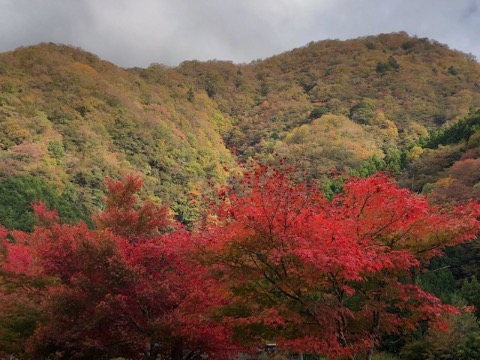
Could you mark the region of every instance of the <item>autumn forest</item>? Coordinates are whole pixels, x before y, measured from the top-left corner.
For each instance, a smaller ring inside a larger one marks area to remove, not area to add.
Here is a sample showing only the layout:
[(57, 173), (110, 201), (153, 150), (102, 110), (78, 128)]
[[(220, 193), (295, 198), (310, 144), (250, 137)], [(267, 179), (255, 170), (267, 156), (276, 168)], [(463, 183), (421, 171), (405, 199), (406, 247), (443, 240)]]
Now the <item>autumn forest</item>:
[[(341, 41), (325, 40), (244, 65), (225, 61), (186, 61), (173, 68), (154, 63), (147, 68), (122, 69), (76, 47), (45, 43), (0, 54), (0, 359), (157, 359), (168, 360), (221, 359), (347, 359), (407, 360), (438, 359), (466, 360), (480, 358), (480, 130), (480, 65), (475, 58), (429, 39), (412, 37), (402, 32)], [(267, 352), (266, 344), (276, 344)]]

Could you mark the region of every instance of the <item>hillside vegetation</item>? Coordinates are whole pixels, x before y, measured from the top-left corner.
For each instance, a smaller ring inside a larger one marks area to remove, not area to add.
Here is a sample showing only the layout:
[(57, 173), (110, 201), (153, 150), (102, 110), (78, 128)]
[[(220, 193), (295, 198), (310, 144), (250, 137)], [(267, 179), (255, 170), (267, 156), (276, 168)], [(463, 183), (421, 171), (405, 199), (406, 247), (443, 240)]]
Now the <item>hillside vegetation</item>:
[(78, 48), (54, 44), (41, 44), (0, 54), (0, 357), (75, 359), (125, 358), (146, 359), (231, 359), (232, 354), (261, 348), (267, 339), (294, 353), (321, 354), (330, 358), (399, 359), (480, 359), (480, 278), (479, 203), (469, 199), (480, 196), (480, 64), (473, 58), (436, 42), (397, 32), (345, 41), (327, 40), (244, 65), (225, 61), (187, 61), (172, 69), (156, 63), (147, 68), (122, 69)]
[[(197, 217), (202, 195), (215, 183), (222, 183), (236, 167), (237, 162), (251, 159), (301, 168), (304, 175), (320, 179), (327, 174), (355, 170), (369, 162), (384, 163), (399, 172), (406, 162), (414, 161), (413, 168), (432, 161), (430, 153), (438, 154), (438, 149), (421, 150), (423, 140), (475, 112), (480, 103), (480, 66), (473, 57), (453, 50), (432, 40), (411, 37), (404, 33), (395, 33), (344, 41), (330, 40), (310, 43), (304, 47), (248, 64), (235, 64), (223, 61), (187, 61), (172, 69), (155, 63), (146, 69), (123, 69), (82, 50), (62, 45), (46, 44), (22, 48), (0, 55), (0, 182), (13, 178), (31, 176), (54, 188), (62, 199), (87, 215), (100, 206), (103, 196), (102, 183), (106, 177), (120, 178), (127, 173), (137, 173), (145, 179), (144, 198), (170, 204), (180, 220), (187, 223)], [(457, 155), (439, 167), (449, 167), (462, 158), (463, 163), (434, 179), (414, 180), (415, 191), (462, 170), (466, 160), (474, 163), (479, 141), (468, 141), (468, 155)], [(455, 147), (453, 143), (444, 144), (440, 141), (438, 147)]]

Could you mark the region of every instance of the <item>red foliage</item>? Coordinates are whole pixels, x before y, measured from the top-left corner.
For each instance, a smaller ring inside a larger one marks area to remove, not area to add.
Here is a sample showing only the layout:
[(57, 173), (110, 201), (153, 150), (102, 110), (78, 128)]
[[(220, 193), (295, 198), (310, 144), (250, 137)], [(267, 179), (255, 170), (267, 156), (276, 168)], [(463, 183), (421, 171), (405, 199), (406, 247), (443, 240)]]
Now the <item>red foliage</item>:
[(255, 171), (247, 173), (240, 182), (222, 192), (225, 201), (214, 207), (205, 228), (209, 235), (204, 234), (204, 250), (210, 260), (212, 272), (230, 294), (232, 304), (223, 307), (224, 318), (231, 321), (248, 336), (273, 340), (294, 351), (321, 353), (333, 357), (371, 352), (381, 334), (413, 329), (420, 320), (439, 320), (441, 314), (455, 311), (454, 307), (442, 305), (438, 299), (410, 283), (412, 273), (430, 258), (440, 253), (442, 248), (473, 239), (480, 229), (478, 204), (472, 203), (464, 207), (445, 210), (429, 207), (425, 199), (399, 188), (388, 178), (382, 175), (364, 179), (351, 179), (344, 184), (344, 191), (327, 202), (315, 188), (292, 182), (284, 175), (274, 170), (258, 167)]
[(32, 207), (36, 216), (37, 225), (46, 227), (46, 226), (57, 223), (61, 220), (60, 219), (56, 210), (49, 210), (46, 205), (45, 203), (41, 202), (39, 203), (34, 203), (33, 202)]
[(144, 202), (140, 208), (136, 209), (137, 200), (136, 195), (143, 185), (143, 181), (138, 177), (129, 174), (123, 181), (115, 181), (111, 179), (107, 179), (107, 188), (108, 196), (106, 200), (106, 211), (100, 213), (95, 216), (95, 221), (98, 228), (102, 229), (109, 228), (117, 235), (125, 237), (131, 241), (139, 241), (156, 235), (160, 229), (165, 228), (171, 221), (168, 214), (169, 210), (167, 206), (157, 206), (149, 202)]
[(271, 169), (259, 167), (220, 192), (219, 204), (214, 205), (202, 232), (192, 235), (170, 217), (167, 208), (146, 202), (138, 206), (136, 195), (142, 183), (137, 177), (128, 177), (122, 182), (108, 180), (107, 209), (95, 217), (99, 229), (91, 230), (84, 224), (70, 225), (61, 223), (56, 212), (48, 210), (43, 203), (34, 205), (39, 224), (32, 233), (12, 232), (13, 242), (8, 239), (6, 231), (1, 227), (0, 334), (14, 330), (4, 328), (3, 318), (28, 316), (19, 346), (25, 347), (29, 358), (83, 359), (105, 357), (154, 358), (159, 354), (169, 359), (200, 358), (204, 353), (215, 359), (227, 359), (237, 348), (232, 338), (246, 342), (274, 340), (287, 349), (325, 354), (331, 358), (371, 352), (382, 334), (414, 329), (422, 321), (440, 321), (442, 314), (456, 312), (455, 308), (441, 304), (437, 298), (411, 283), (412, 274), (445, 247), (470, 240), (479, 230), (480, 207), (475, 203), (447, 210), (429, 208), (425, 200), (399, 188), (385, 176), (348, 180), (343, 191), (328, 202), (314, 187), (291, 181), (283, 174)]
[[(86, 359), (104, 357), (156, 358), (156, 354), (177, 359), (183, 358), (183, 352), (194, 359), (206, 353), (219, 359), (227, 357), (234, 347), (229, 340), (229, 330), (209, 319), (210, 306), (220, 304), (222, 297), (217, 297), (201, 265), (189, 257), (192, 245), (190, 235), (169, 217), (167, 208), (145, 203), (136, 208), (136, 192), (141, 188), (141, 180), (132, 176), (121, 182), (108, 181), (107, 210), (96, 217), (100, 230), (92, 230), (82, 223), (75, 225), (59, 224), (56, 212), (49, 212), (43, 204), (33, 206), (41, 223), (31, 234), (14, 232), (15, 242), (11, 244), (4, 236), (5, 256), (2, 265), (4, 280), (17, 287), (13, 295), (4, 293), (8, 301), (14, 297), (36, 298), (41, 319), (28, 339), (26, 348), (29, 358), (44, 358), (50, 356), (65, 359)], [(24, 287), (27, 279), (33, 285), (36, 278), (36, 286)], [(41, 287), (37, 279), (43, 279)], [(11, 305), (12, 301), (2, 302)]]

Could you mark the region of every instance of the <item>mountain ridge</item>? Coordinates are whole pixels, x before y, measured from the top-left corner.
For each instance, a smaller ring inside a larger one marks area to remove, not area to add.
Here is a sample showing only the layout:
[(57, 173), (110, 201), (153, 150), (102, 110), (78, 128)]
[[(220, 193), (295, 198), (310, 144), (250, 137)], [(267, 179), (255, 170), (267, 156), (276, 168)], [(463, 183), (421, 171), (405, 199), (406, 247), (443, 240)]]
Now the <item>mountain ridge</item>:
[(333, 170), (342, 172), (357, 168), (370, 158), (399, 157), (403, 152), (413, 159), (416, 155), (410, 150), (433, 131), (457, 122), (480, 106), (480, 65), (472, 57), (430, 40), (411, 37), (404, 33), (393, 33), (342, 41), (332, 40), (319, 41), (250, 64), (237, 64), (227, 61), (185, 61), (175, 68), (154, 64), (147, 68), (123, 69), (78, 48), (53, 44), (40, 44), (0, 54), (0, 177), (35, 176), (54, 186), (60, 194), (68, 193), (71, 201), (89, 212), (101, 205), (103, 179), (108, 176), (118, 178), (131, 171), (145, 178), (145, 197), (169, 203), (181, 221), (193, 221), (199, 212), (199, 195), (211, 189), (211, 184), (225, 181), (238, 162), (252, 160), (275, 164), (287, 159), (288, 166), (298, 166), (315, 178), (325, 178)]

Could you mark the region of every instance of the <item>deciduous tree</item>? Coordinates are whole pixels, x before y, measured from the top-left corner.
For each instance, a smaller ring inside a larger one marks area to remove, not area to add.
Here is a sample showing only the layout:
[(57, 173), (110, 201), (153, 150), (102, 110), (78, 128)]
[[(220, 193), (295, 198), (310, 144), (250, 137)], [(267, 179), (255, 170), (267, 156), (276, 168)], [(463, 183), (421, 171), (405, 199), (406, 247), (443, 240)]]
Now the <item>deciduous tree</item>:
[(108, 180), (106, 210), (95, 217), (99, 229), (92, 230), (82, 223), (75, 225), (62, 224), (56, 212), (48, 210), (44, 204), (34, 205), (39, 224), (32, 233), (13, 232), (14, 243), (3, 237), (4, 255), (2, 266), (4, 282), (15, 288), (13, 292), (2, 292), (2, 304), (14, 307), (13, 298), (33, 299), (38, 307), (37, 323), (29, 333), (26, 348), (29, 358), (43, 358), (51, 356), (60, 359), (100, 359), (120, 356), (136, 359), (156, 359), (160, 353), (164, 359), (197, 359), (207, 354), (219, 359), (225, 358), (234, 347), (229, 341), (228, 328), (211, 320), (209, 312), (211, 307), (222, 303), (222, 296), (216, 291), (214, 282), (206, 278), (202, 266), (190, 256), (192, 244), (190, 234), (170, 218), (167, 208), (146, 202), (138, 206), (136, 194), (143, 183), (138, 177), (130, 176), (121, 182)]
[(271, 169), (260, 167), (248, 173), (233, 186), (224, 189), (221, 195), (225, 200), (213, 209), (205, 228), (209, 235), (204, 237), (206, 256), (211, 262), (212, 272), (230, 293), (232, 303), (222, 309), (224, 317), (237, 326), (238, 332), (246, 339), (273, 339), (286, 348), (296, 351), (325, 354), (330, 358), (345, 357), (353, 359), (361, 355), (370, 360), (381, 335), (413, 330), (420, 322), (431, 321), (441, 325), (441, 313), (456, 313), (455, 307), (441, 304), (438, 298), (422, 290), (412, 282), (412, 275), (445, 247), (472, 239), (479, 230), (479, 205), (472, 203), (464, 207), (448, 209), (430, 208), (424, 199), (396, 186), (392, 180), (382, 175), (361, 179), (352, 178), (345, 183), (343, 192), (328, 201), (315, 189), (303, 183), (295, 183), (283, 174)]

